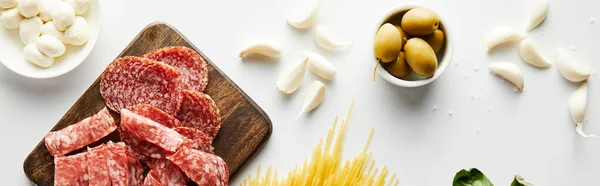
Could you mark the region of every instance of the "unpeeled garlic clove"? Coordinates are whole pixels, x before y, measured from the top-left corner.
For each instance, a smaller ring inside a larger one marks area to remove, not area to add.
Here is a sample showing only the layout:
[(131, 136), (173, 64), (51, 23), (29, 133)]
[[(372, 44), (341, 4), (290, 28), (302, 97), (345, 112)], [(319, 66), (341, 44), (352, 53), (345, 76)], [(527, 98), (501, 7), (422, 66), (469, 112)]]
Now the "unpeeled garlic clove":
[(567, 54), (563, 48), (559, 47), (556, 51), (556, 64), (557, 68), (563, 77), (568, 80), (574, 82), (579, 82), (588, 79), (591, 74), (591, 69), (586, 65), (581, 62), (574, 59)]
[(308, 61), (308, 59), (307, 58), (303, 58), (300, 63), (296, 64), (291, 68), (284, 70), (279, 76), (277, 82), (277, 87), (279, 91), (285, 94), (290, 94), (297, 90), (297, 89), (302, 83), (306, 69), (306, 65)]
[(321, 4), (321, 0), (315, 0), (314, 4), (312, 5), (310, 9), (302, 9), (296, 10), (288, 14), (286, 18), (288, 24), (293, 27), (299, 29), (306, 29), (313, 25), (316, 20), (317, 17), (320, 9)]
[(322, 56), (316, 53), (307, 51), (303, 53), (303, 56), (308, 59), (308, 68), (314, 73), (322, 78), (327, 79), (325, 80), (330, 80), (334, 78), (337, 72), (337, 68), (335, 66)]
[(547, 13), (549, 10), (549, 1), (547, 0), (536, 0), (536, 4), (534, 6), (534, 10), (533, 8), (532, 14), (529, 21), (527, 29), (530, 30), (532, 30), (538, 26), (546, 17)]
[(524, 79), (523, 74), (520, 68), (516, 65), (512, 63), (508, 62), (496, 62), (498, 63), (493, 63), (489, 65), (489, 69), (494, 73), (509, 81), (515, 85), (522, 91), (524, 87)]
[(326, 89), (325, 85), (322, 82), (318, 81), (314, 81), (309, 87), (307, 91), (301, 112), (298, 114), (297, 118), (303, 113), (313, 110), (315, 108), (320, 105), (324, 98), (325, 97)]
[(520, 55), (524, 61), (531, 65), (541, 68), (546, 68), (551, 66), (552, 64), (546, 58), (541, 55), (535, 43), (530, 39), (526, 39), (522, 41), (521, 42), (519, 46), (519, 51)]
[(520, 41), (526, 38), (525, 33), (517, 29), (510, 27), (499, 27), (489, 32), (485, 35), (485, 40), (487, 48), (487, 52), (489, 52), (496, 46), (503, 43), (511, 41)]
[(315, 42), (321, 47), (328, 50), (340, 50), (346, 48), (352, 44), (352, 42), (347, 42), (343, 41), (340, 39), (328, 29), (325, 27), (321, 25), (317, 25), (315, 31)]
[(576, 132), (582, 136), (585, 137), (593, 137), (598, 138), (597, 136), (584, 134), (582, 127), (585, 115), (587, 102), (587, 83), (583, 83), (579, 89), (572, 94), (569, 100), (569, 111), (573, 121), (575, 123), (576, 127)]
[(240, 52), (239, 57), (244, 58), (244, 57), (249, 55), (250, 54), (255, 54), (268, 57), (275, 58), (276, 58), (280, 57), (282, 52), (283, 48), (280, 44), (276, 43), (268, 42), (260, 42), (253, 44), (248, 47), (244, 49)]

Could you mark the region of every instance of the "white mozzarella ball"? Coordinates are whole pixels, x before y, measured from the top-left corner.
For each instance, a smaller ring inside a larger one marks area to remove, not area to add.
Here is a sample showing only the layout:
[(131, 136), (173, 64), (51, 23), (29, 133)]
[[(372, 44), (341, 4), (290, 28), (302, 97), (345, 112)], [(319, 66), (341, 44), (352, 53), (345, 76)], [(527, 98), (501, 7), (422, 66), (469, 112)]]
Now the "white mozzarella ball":
[(10, 29), (14, 29), (19, 27), (21, 22), (24, 18), (19, 12), (17, 8), (11, 8), (13, 9), (4, 10), (0, 15), (0, 23), (2, 23), (5, 27)]
[(23, 55), (25, 59), (25, 60), (38, 66), (44, 68), (51, 67), (54, 62), (54, 58), (45, 55), (38, 49), (37, 45), (38, 44), (32, 43), (28, 45), (23, 49)]
[(77, 16), (74, 22), (65, 32), (65, 39), (69, 44), (79, 46), (77, 45), (82, 45), (86, 43), (89, 40), (90, 36), (90, 32), (91, 32), (88, 24), (84, 18), (79, 16)]
[(34, 18), (29, 18), (22, 21), (20, 25), (19, 34), (21, 39), (23, 43), (27, 45), (27, 44), (34, 43), (40, 35), (41, 33), (41, 28), (43, 24), (42, 20), (38, 17), (32, 17)]
[(65, 46), (60, 40), (53, 36), (49, 35), (44, 35), (40, 37), (39, 37), (35, 43), (37, 44), (37, 48), (44, 54), (47, 56), (52, 57), (58, 57), (64, 54), (66, 50)]
[(40, 11), (39, 16), (44, 22), (48, 22), (48, 21), (52, 20), (51, 14), (54, 8), (60, 1), (61, 0), (37, 0), (39, 11)]
[(36, 16), (40, 13), (39, 12), (38, 6), (36, 0), (19, 0), (17, 7), (19, 11), (24, 17), (29, 18)]
[(62, 32), (58, 30), (52, 20), (44, 24), (41, 29), (41, 34), (44, 35), (50, 35), (55, 37), (65, 44), (67, 44), (66, 40), (64, 38), (64, 32)]
[(75, 13), (73, 8), (64, 2), (59, 2), (54, 8), (51, 14), (52, 19), (58, 30), (63, 31), (73, 23), (75, 19)]
[(17, 0), (0, 0), (0, 8), (7, 9), (13, 8), (17, 6), (18, 2)]
[(66, 3), (73, 7), (74, 10), (76, 15), (81, 15), (85, 14), (88, 10), (90, 6), (90, 0), (65, 0)]

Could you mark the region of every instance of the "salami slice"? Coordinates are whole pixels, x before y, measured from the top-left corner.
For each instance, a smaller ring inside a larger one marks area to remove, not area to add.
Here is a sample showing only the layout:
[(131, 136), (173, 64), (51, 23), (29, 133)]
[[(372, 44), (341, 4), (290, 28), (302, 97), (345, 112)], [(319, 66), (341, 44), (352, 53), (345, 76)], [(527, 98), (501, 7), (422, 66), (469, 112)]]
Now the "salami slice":
[(130, 132), (139, 139), (146, 141), (158, 146), (167, 151), (174, 152), (184, 143), (184, 137), (172, 129), (171, 129), (142, 116), (136, 114), (124, 108), (121, 112), (121, 127)]
[(87, 158), (87, 152), (81, 153), (65, 157), (55, 157), (54, 160), (55, 165), (54, 178), (54, 186), (62, 186), (85, 185), (89, 185), (89, 180)]
[(156, 173), (152, 170), (150, 171), (149, 171), (143, 183), (143, 186), (163, 186), (163, 184), (161, 184), (159, 180), (155, 177)]
[(120, 112), (121, 109), (127, 108), (139, 104), (149, 104), (171, 115), (175, 115), (179, 109), (181, 101), (180, 93), (183, 87), (183, 81), (180, 73), (173, 67), (149, 59), (131, 56), (128, 56), (117, 59), (107, 66), (101, 77), (100, 84), (100, 92), (107, 106), (115, 112)]
[(115, 143), (110, 141), (106, 144), (109, 151), (108, 156), (108, 164), (110, 179), (113, 186), (127, 186), (129, 182), (129, 166), (128, 168), (129, 163), (128, 159), (126, 155), (126, 149), (125, 144), (121, 142)]
[(125, 151), (125, 152), (128, 162), (129, 178), (128, 182), (130, 186), (140, 186), (143, 184), (144, 178), (144, 169), (142, 165), (135, 154), (134, 154), (128, 150)]
[(214, 148), (212, 145), (212, 140), (203, 132), (195, 128), (187, 127), (177, 127), (173, 129), (190, 140), (190, 146), (194, 149), (202, 151), (209, 153), (214, 153)]
[(114, 131), (117, 127), (114, 120), (109, 113), (108, 109), (104, 108), (100, 112), (77, 123), (68, 126), (58, 131), (49, 132), (45, 137), (45, 145), (51, 155), (60, 156), (81, 148), (94, 142), (99, 140)]
[(109, 173), (108, 163), (108, 155), (109, 151), (104, 144), (102, 144), (96, 147), (87, 149), (88, 165), (88, 169), (87, 171), (89, 175), (89, 185), (102, 186), (110, 186), (111, 184)]
[(215, 155), (190, 148), (188, 146), (184, 146), (171, 156), (167, 156), (167, 159), (174, 163), (176, 165), (191, 179), (200, 186), (223, 186), (228, 185), (229, 179), (228, 173), (228, 168), (224, 160), (219, 157)]
[(172, 47), (168, 47), (155, 50), (148, 53), (143, 56), (143, 57), (154, 60), (159, 61), (174, 67), (180, 71), (183, 75), (184, 87), (186, 89), (195, 91), (204, 92), (206, 87), (208, 83), (208, 65), (199, 54), (195, 51), (189, 48), (181, 46), (176, 46)]
[(160, 159), (164, 159), (168, 154), (173, 152), (167, 151), (156, 145), (152, 143), (146, 141), (139, 138), (129, 131), (122, 128), (118, 131), (120, 132), (120, 140), (126, 144), (131, 149), (132, 153), (136, 155), (138, 159), (143, 160), (148, 160), (149, 158)]
[(177, 116), (177, 117), (181, 122), (183, 126), (190, 127), (198, 129), (207, 134), (209, 138), (211, 143), (217, 134), (221, 126), (221, 121), (220, 117), (219, 110), (214, 102), (211, 97), (203, 93), (194, 91), (185, 90), (181, 93), (183, 98), (181, 108)]
[(139, 104), (129, 108), (130, 111), (139, 115), (150, 119), (158, 123), (170, 128), (176, 127), (180, 127), (181, 125), (180, 121), (178, 120), (174, 117), (155, 107), (147, 104)]
[(185, 186), (187, 185), (185, 179), (185, 178), (180, 169), (174, 164), (170, 161), (166, 159), (154, 159), (146, 163), (155, 174), (155, 178), (159, 180), (161, 184), (165, 185), (174, 186)]

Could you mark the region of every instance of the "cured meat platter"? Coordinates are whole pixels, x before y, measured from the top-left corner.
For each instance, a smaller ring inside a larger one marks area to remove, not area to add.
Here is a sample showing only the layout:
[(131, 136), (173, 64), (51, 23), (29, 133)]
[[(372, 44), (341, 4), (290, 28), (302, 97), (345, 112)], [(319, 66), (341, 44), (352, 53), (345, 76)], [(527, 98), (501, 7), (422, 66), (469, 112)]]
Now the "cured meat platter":
[[(222, 123), (217, 135), (213, 140), (214, 152), (226, 162), (229, 169), (229, 177), (233, 175), (249, 161), (250, 161), (270, 136), (272, 131), (272, 125), (270, 120), (263, 110), (259, 107), (203, 54), (175, 29), (166, 23), (158, 22), (149, 25), (140, 32), (118, 57), (129, 56), (139, 56), (156, 49), (172, 46), (182, 46), (190, 48), (199, 53), (208, 64), (208, 71), (209, 79), (205, 91), (214, 101), (219, 109)], [(102, 97), (100, 89), (102, 79), (99, 77), (56, 124), (50, 131), (57, 131), (97, 113), (100, 110), (107, 106)], [(24, 172), (31, 181), (37, 185), (54, 185), (54, 158), (47, 148), (43, 140), (34, 148), (24, 162)], [(100, 140), (88, 146), (92, 147), (112, 141), (119, 142), (119, 132), (115, 131)], [(118, 113), (111, 111), (111, 115), (119, 123), (121, 117)], [(75, 153), (84, 151), (84, 148), (74, 152)]]

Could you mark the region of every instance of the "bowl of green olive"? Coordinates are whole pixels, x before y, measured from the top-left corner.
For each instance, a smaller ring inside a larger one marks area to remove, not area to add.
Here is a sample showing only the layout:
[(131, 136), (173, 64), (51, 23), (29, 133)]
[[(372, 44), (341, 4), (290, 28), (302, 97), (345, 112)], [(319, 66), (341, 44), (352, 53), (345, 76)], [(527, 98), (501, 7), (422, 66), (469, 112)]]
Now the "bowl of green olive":
[(431, 83), (441, 76), (450, 64), (453, 53), (453, 44), (449, 29), (440, 16), (428, 7), (421, 5), (404, 5), (393, 9), (384, 16), (380, 22), (378, 22), (374, 40), (374, 54), (377, 64), (377, 70), (379, 75), (388, 82), (401, 87), (418, 87)]

